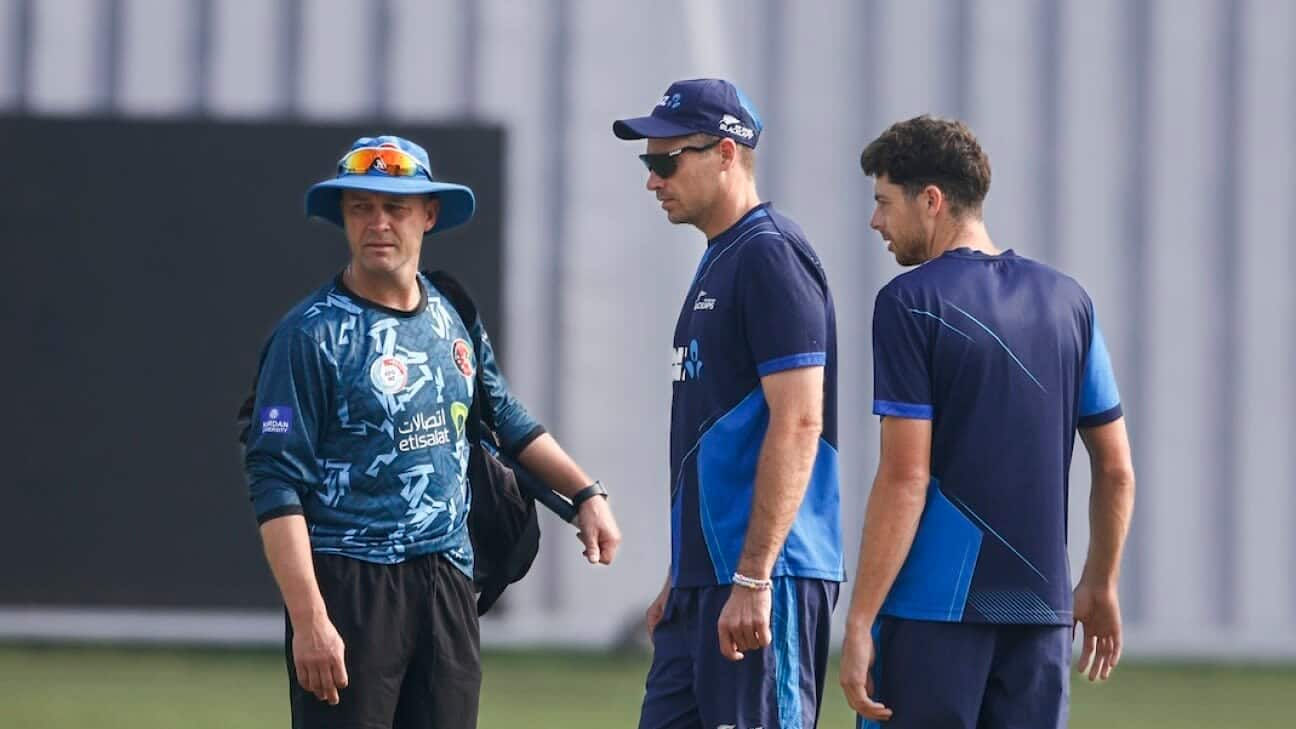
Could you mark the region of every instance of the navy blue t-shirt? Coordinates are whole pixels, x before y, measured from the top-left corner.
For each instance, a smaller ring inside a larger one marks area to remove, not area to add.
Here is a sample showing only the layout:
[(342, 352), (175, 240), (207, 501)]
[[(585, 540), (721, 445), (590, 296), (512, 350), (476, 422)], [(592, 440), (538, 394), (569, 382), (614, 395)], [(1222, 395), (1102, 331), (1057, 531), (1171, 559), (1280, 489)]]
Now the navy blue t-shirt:
[(672, 584), (680, 588), (729, 584), (743, 549), (752, 503), (757, 462), (769, 421), (769, 412), (759, 378), (784, 370), (809, 366), (825, 366), (823, 432), (806, 496), (774, 567), (773, 576), (806, 577), (837, 581), (844, 579), (839, 520), (839, 495), (836, 441), (836, 373), (835, 312), (823, 268), (798, 226), (766, 204), (756, 207), (731, 228), (710, 241), (685, 300), (674, 334), (671, 439)]
[(1006, 251), (996, 257), (958, 248), (892, 280), (877, 296), (874, 315), (875, 414), (933, 420), (932, 482), (915, 541), (881, 613), (902, 618), (958, 622), (1067, 625), (1072, 623), (1072, 592), (1066, 547), (1068, 476), (1076, 429), (1111, 422), (1122, 415), (1110, 360), (1090, 298), (1077, 282), (1049, 267)]

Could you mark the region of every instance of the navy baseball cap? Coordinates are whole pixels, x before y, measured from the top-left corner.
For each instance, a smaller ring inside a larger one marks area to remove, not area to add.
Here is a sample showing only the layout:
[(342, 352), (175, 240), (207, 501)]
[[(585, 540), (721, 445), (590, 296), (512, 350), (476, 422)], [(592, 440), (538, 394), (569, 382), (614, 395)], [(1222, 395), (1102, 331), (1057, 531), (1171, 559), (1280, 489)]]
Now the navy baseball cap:
[(307, 192), (305, 203), (307, 216), (320, 218), (340, 226), (344, 226), (341, 208), (341, 194), (344, 189), (362, 190), (393, 195), (432, 195), (440, 200), (440, 208), (435, 225), (428, 233), (436, 233), (465, 223), (474, 215), (475, 198), (471, 189), (462, 185), (439, 181), (431, 173), (427, 152), (419, 145), (396, 135), (358, 138), (339, 162), (336, 177), (315, 184)]
[(667, 90), (649, 116), (618, 120), (613, 123), (613, 132), (618, 138), (628, 140), (675, 137), (701, 133), (730, 138), (740, 144), (755, 148), (762, 129), (761, 120), (753, 104), (733, 83), (719, 79), (694, 79), (674, 82)]

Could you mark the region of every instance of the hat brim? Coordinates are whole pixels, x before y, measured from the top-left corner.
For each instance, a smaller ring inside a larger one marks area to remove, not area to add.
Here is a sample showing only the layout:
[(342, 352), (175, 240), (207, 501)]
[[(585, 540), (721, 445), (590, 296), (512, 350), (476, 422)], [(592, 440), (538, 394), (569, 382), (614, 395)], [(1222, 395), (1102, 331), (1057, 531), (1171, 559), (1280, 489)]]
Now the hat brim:
[(471, 189), (465, 186), (451, 183), (435, 182), (423, 178), (395, 177), (380, 175), (349, 175), (320, 182), (311, 187), (306, 194), (305, 206), (307, 215), (325, 220), (341, 227), (344, 225), (341, 209), (341, 195), (343, 190), (362, 190), (393, 195), (433, 195), (441, 202), (436, 224), (429, 230), (428, 234), (440, 232), (464, 224), (470, 220), (475, 210), (475, 197)]
[(616, 137), (625, 140), (634, 140), (648, 138), (667, 138), (685, 136), (697, 133), (697, 130), (676, 123), (651, 116), (616, 120), (613, 125), (613, 132)]

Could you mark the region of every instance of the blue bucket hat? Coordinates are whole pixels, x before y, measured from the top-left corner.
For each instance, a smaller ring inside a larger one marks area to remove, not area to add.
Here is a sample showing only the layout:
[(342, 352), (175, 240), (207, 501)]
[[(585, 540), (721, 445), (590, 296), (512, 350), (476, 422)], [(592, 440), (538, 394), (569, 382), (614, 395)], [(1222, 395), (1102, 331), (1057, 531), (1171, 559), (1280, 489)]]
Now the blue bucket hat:
[(379, 164), (364, 173), (352, 173), (344, 171), (339, 163), (337, 176), (313, 185), (306, 194), (305, 204), (308, 217), (317, 217), (340, 226), (344, 226), (341, 208), (341, 193), (345, 189), (361, 190), (394, 195), (418, 195), (431, 194), (440, 201), (440, 210), (435, 224), (428, 233), (440, 232), (467, 222), (472, 216), (475, 209), (475, 198), (471, 189), (463, 185), (437, 181), (431, 172), (428, 155), (423, 147), (406, 139), (395, 136), (360, 137), (351, 146), (347, 154), (359, 149), (383, 147), (394, 147), (412, 156), (420, 168), (414, 176), (394, 176), (384, 173)]
[(763, 125), (753, 104), (733, 83), (719, 79), (693, 79), (674, 82), (667, 90), (649, 116), (618, 120), (613, 123), (613, 132), (619, 139), (668, 138), (700, 133), (730, 138), (738, 143), (754, 149), (757, 144)]

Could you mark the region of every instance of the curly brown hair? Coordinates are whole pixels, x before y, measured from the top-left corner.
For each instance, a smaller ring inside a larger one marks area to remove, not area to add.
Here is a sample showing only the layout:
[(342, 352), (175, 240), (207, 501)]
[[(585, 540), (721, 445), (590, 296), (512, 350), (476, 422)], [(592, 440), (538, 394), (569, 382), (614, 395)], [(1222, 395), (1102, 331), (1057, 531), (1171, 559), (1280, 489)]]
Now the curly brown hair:
[(912, 198), (929, 184), (938, 187), (950, 203), (951, 213), (957, 218), (969, 212), (979, 217), (982, 203), (988, 192), (991, 179), (990, 162), (966, 123), (923, 115), (894, 124), (866, 147), (861, 154), (860, 163), (866, 175), (877, 177), (886, 175), (890, 181), (904, 188), (906, 195)]

